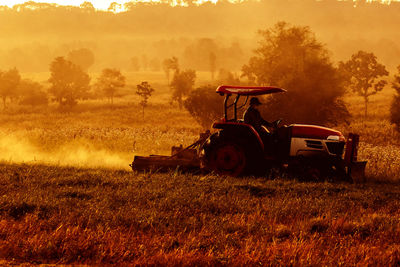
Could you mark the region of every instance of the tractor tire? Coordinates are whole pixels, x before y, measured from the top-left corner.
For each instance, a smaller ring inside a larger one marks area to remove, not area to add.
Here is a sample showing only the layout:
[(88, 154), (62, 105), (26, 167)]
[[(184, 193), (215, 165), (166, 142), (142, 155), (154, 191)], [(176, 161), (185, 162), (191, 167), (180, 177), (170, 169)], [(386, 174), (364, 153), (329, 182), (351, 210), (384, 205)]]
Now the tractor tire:
[(211, 152), (208, 159), (208, 168), (220, 175), (239, 176), (243, 175), (245, 171), (246, 167), (246, 154), (244, 148), (240, 145), (236, 144), (232, 142), (222, 142), (215, 147)]
[(251, 146), (245, 144), (244, 142), (237, 139), (221, 136), (213, 136), (210, 140), (210, 142), (207, 146), (203, 148), (205, 154), (201, 158), (201, 168), (204, 170), (214, 172), (220, 175), (227, 175), (236, 177), (251, 174), (260, 174), (259, 169), (263, 166), (262, 161), (262, 156), (254, 152)]

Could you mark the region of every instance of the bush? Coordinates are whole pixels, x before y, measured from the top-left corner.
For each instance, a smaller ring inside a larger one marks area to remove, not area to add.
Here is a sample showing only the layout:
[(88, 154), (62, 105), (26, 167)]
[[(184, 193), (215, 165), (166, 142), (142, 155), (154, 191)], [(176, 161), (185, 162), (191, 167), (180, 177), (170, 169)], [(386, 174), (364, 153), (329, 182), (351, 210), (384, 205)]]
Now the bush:
[(395, 79), (392, 83), (392, 89), (393, 87), (396, 91), (396, 94), (394, 95), (390, 110), (391, 114), (391, 122), (395, 124), (398, 131), (400, 131), (400, 65), (396, 68), (398, 68), (398, 73), (399, 74), (395, 75)]
[(184, 102), (184, 106), (186, 110), (188, 110), (192, 117), (204, 128), (208, 129), (213, 122), (218, 118), (223, 116), (223, 97), (219, 96), (215, 91), (216, 87), (215, 86), (207, 85), (196, 89), (192, 91)]
[(19, 103), (23, 105), (37, 106), (42, 105), (47, 105), (48, 103), (48, 97), (46, 93), (44, 92), (43, 87), (42, 85), (36, 82), (29, 80), (22, 80), (19, 85), (19, 92), (21, 96)]

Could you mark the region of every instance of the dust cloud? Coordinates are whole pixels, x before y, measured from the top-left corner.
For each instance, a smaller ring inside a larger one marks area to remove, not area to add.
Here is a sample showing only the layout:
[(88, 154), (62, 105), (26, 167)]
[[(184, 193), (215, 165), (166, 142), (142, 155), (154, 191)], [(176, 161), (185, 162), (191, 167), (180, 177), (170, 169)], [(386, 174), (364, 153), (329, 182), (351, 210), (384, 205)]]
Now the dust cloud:
[(104, 150), (95, 149), (89, 145), (85, 146), (79, 145), (72, 143), (58, 147), (56, 151), (52, 152), (44, 151), (37, 147), (27, 140), (11, 136), (0, 137), (0, 161), (15, 163), (45, 164), (65, 166), (84, 167), (97, 167), (115, 169), (129, 169), (129, 164), (132, 160), (129, 155), (125, 155), (114, 153)]

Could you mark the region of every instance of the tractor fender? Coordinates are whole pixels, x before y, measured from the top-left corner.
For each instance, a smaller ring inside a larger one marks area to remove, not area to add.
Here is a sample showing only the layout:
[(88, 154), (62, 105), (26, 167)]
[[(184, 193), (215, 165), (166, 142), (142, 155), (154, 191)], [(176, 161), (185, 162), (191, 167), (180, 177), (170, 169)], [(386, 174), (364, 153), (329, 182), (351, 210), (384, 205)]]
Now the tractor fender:
[(248, 144), (252, 146), (258, 152), (262, 154), (264, 151), (264, 145), (262, 140), (260, 136), (256, 130), (251, 125), (243, 123), (231, 122), (218, 122), (214, 123), (212, 127), (216, 129), (220, 129), (219, 134), (231, 139), (248, 140)]
[(242, 174), (248, 174), (261, 173), (265, 170), (264, 157), (264, 146), (258, 133), (254, 129), (253, 127), (247, 124), (241, 123), (227, 122), (229, 123), (214, 123), (213, 128), (220, 130), (214, 133), (213, 133), (201, 147), (199, 156), (201, 161), (200, 163), (201, 169), (208, 171), (213, 169), (210, 164), (212, 155), (220, 146), (224, 146), (224, 144), (232, 144), (242, 148), (246, 159), (246, 166), (245, 166)]

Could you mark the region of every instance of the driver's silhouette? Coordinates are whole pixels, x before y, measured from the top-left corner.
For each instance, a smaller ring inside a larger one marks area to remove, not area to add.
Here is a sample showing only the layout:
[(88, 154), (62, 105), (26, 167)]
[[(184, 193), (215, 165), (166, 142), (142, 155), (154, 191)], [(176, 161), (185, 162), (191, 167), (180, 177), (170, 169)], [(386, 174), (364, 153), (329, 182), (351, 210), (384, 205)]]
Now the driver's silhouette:
[(266, 149), (266, 153), (271, 153), (272, 141), (272, 137), (270, 132), (264, 127), (262, 126), (270, 127), (274, 127), (274, 124), (267, 121), (263, 119), (257, 107), (261, 105), (262, 104), (257, 97), (252, 97), (250, 100), (249, 106), (245, 112), (244, 113), (243, 117), (244, 123), (252, 125), (255, 130), (257, 131), (265, 146), (269, 148), (270, 149)]
[(244, 123), (252, 125), (256, 131), (260, 133), (265, 131), (262, 126), (271, 127), (273, 126), (273, 124), (263, 119), (257, 107), (262, 104), (257, 97), (252, 97), (250, 100), (249, 106), (245, 112), (244, 113), (243, 117)]

